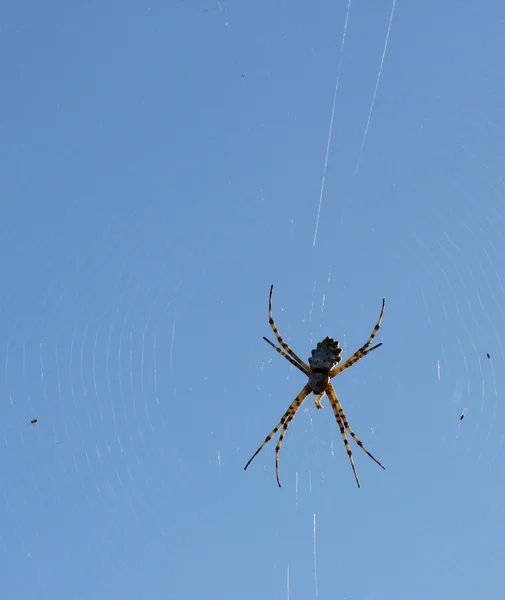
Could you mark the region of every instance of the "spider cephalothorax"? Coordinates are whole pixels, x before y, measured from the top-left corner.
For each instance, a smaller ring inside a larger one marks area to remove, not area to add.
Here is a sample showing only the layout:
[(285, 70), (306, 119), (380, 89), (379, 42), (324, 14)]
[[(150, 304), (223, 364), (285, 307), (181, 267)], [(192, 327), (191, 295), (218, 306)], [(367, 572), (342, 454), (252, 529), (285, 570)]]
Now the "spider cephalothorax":
[(269, 323), (281, 347), (281, 349), (265, 337), (263, 338), (294, 366), (301, 371), (308, 377), (308, 381), (302, 390), (294, 400), (277, 425), (265, 439), (263, 443), (253, 455), (244, 468), (245, 470), (261, 450), (282, 426), (282, 430), (276, 448), (276, 471), (277, 481), (280, 488), (279, 467), (279, 454), (283, 439), (289, 425), (307, 396), (313, 393), (315, 404), (318, 409), (323, 407), (321, 400), (326, 394), (332, 407), (354, 474), (358, 488), (360, 484), (350, 447), (346, 435), (346, 430), (362, 450), (380, 466), (384, 469), (383, 465), (371, 455), (350, 427), (343, 409), (332, 384), (331, 379), (383, 344), (381, 342), (370, 348), (371, 343), (380, 328), (385, 306), (385, 300), (383, 299), (381, 312), (378, 321), (366, 343), (341, 365), (337, 366), (341, 361), (342, 350), (338, 342), (329, 337), (318, 343), (316, 347), (312, 352), (307, 364), (298, 357), (284, 341), (277, 330), (272, 314), (272, 302), (273, 284), (270, 289), (269, 306)]

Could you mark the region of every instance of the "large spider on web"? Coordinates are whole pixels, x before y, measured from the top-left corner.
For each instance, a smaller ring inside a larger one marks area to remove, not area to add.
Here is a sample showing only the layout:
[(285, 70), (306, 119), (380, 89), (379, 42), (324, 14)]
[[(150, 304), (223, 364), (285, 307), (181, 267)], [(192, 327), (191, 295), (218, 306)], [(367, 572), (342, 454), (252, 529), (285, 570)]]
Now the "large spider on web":
[(343, 409), (332, 384), (330, 380), (345, 370), (374, 350), (382, 345), (382, 343), (369, 347), (380, 328), (385, 306), (385, 298), (382, 302), (382, 307), (379, 318), (371, 334), (365, 344), (360, 348), (341, 365), (337, 366), (341, 361), (342, 349), (338, 342), (329, 337), (318, 343), (316, 348), (311, 352), (312, 356), (308, 360), (309, 365), (302, 361), (284, 341), (276, 327), (272, 314), (272, 297), (274, 285), (270, 287), (269, 304), (269, 323), (282, 349), (265, 337), (263, 338), (280, 354), (308, 377), (308, 382), (291, 404), (277, 425), (266, 438), (244, 467), (244, 471), (261, 450), (272, 438), (282, 426), (282, 430), (275, 450), (276, 464), (276, 476), (279, 487), (281, 487), (279, 473), (279, 455), (281, 446), (288, 427), (305, 399), (313, 392), (314, 400), (317, 410), (323, 408), (321, 401), (326, 393), (331, 405), (359, 488), (360, 484), (349, 443), (346, 434), (346, 430), (361, 449), (381, 467), (385, 468), (366, 448), (350, 427)]

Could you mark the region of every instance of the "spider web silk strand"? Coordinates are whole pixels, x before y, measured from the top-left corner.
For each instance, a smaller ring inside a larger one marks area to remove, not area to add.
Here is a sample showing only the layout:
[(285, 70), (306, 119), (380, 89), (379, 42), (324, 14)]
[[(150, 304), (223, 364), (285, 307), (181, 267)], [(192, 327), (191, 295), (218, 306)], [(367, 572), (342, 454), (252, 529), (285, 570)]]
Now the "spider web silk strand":
[(380, 65), (375, 88), (365, 129), (365, 130), (358, 158), (354, 174), (356, 176), (365, 145), (369, 127), (373, 110), (381, 77), (386, 54), (388, 45), (391, 28), (396, 4), (396, 0), (393, 0), (392, 10), (391, 11), (387, 33), (383, 51)]
[(315, 594), (316, 600), (318, 597), (318, 587), (317, 570), (316, 547), (316, 515), (314, 512), (313, 521), (313, 544), (314, 566), (314, 574), (315, 590)]
[(314, 248), (316, 244), (319, 223), (326, 176), (330, 148), (332, 136), (332, 132), (334, 121), (337, 94), (339, 85), (340, 75), (347, 29), (350, 9), (351, 4), (351, 0), (348, 0), (348, 3), (341, 45), (340, 55), (337, 69), (337, 73), (333, 99), (332, 110), (329, 129), (325, 159), (318, 207), (313, 244)]

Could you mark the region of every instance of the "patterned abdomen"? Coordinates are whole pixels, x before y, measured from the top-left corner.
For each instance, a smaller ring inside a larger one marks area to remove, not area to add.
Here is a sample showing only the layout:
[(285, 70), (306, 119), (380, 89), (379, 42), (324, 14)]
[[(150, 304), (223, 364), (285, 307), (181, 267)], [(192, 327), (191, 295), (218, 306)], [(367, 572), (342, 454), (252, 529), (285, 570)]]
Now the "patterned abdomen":
[(342, 360), (341, 358), (342, 350), (339, 345), (339, 342), (334, 340), (330, 337), (326, 337), (324, 340), (318, 343), (316, 349), (312, 350), (312, 355), (308, 360), (311, 370), (309, 377), (309, 383), (314, 394), (322, 394), (325, 390), (329, 381), (329, 371)]
[(308, 360), (309, 364), (312, 369), (323, 369), (327, 371), (331, 370), (333, 367), (341, 361), (342, 348), (339, 347), (339, 342), (334, 340), (330, 337), (326, 337), (324, 340), (318, 343), (316, 349), (312, 350), (312, 355)]

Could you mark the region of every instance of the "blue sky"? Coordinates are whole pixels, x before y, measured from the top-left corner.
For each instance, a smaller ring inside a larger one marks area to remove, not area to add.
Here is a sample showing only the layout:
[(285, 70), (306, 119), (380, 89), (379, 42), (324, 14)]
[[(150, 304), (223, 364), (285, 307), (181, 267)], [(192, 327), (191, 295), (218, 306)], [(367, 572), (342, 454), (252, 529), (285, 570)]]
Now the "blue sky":
[[(354, 600), (495, 600), (504, 596), (505, 351), (502, 336), (505, 324), (505, 136), (503, 68), (505, 7), (499, 2), (401, 2), (362, 2), (269, 2), (173, 0), (169, 2), (7, 3), (0, 10), (3, 91), (1, 101), (1, 258), (0, 457), (2, 474), (0, 552), (2, 597), (45, 600), (327, 599)], [(386, 297), (385, 317), (377, 339), (384, 345), (333, 381), (352, 428), (387, 469), (383, 471), (352, 443), (362, 487), (358, 490), (330, 406), (319, 412), (309, 397), (288, 430), (280, 456), (282, 488), (276, 487), (273, 439), (244, 473), (244, 465), (305, 384), (304, 376), (268, 346), (268, 291), (274, 283), (274, 316), (282, 335), (304, 360), (326, 335), (339, 339), (347, 357), (366, 341)]]

